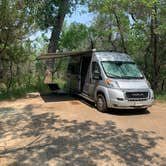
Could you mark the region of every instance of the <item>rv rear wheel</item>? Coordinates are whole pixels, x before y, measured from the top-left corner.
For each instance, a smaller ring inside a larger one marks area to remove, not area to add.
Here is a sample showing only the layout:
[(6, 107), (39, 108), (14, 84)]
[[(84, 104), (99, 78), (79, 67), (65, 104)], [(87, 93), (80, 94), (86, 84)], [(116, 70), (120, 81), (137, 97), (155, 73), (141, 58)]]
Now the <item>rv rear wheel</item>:
[(107, 106), (105, 98), (102, 94), (98, 94), (97, 97), (96, 105), (98, 110), (101, 112), (105, 113), (106, 111), (107, 113)]

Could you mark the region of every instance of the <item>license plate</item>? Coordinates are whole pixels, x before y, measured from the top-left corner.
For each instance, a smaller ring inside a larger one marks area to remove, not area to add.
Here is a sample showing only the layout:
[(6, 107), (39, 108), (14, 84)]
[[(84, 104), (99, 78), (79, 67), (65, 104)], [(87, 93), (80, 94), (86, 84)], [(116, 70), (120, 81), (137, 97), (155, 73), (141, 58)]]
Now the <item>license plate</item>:
[(134, 106), (141, 106), (144, 105), (140, 102), (134, 102)]

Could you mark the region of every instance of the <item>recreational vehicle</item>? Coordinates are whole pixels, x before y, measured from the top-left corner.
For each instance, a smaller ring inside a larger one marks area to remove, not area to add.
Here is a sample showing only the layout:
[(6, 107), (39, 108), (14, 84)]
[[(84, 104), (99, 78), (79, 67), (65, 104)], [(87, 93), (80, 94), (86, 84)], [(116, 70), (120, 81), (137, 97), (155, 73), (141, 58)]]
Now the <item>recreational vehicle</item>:
[(123, 53), (108, 51), (100, 51), (92, 50), (92, 51), (60, 53), (43, 55), (39, 59), (55, 59), (60, 58), (69, 57), (69, 61), (66, 74), (67, 76), (66, 78), (69, 85), (70, 92), (75, 93), (87, 99), (96, 103), (96, 106), (99, 111), (103, 112), (107, 111), (107, 108), (128, 109), (145, 109), (153, 104), (154, 97), (153, 92), (148, 81), (140, 70), (136, 64), (129, 55)]

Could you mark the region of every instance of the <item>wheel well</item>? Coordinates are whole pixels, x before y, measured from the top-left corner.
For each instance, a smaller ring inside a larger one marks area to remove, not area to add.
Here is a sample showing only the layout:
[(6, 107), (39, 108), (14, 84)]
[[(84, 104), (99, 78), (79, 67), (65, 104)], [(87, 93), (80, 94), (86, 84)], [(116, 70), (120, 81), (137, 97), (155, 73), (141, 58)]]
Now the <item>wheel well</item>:
[(103, 92), (99, 91), (98, 90), (96, 98), (99, 94), (100, 94), (104, 96), (105, 99), (105, 96)]

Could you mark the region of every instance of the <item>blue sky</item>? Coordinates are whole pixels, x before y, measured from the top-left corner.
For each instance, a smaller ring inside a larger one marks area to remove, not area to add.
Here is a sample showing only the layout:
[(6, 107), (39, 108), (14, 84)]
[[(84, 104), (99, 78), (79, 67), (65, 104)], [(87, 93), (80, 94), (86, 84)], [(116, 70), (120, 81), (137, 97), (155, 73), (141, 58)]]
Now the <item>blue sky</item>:
[(73, 22), (82, 23), (88, 25), (86, 26), (90, 26), (91, 22), (92, 23), (94, 15), (93, 14), (88, 12), (88, 7), (82, 6), (78, 6), (71, 16), (67, 15), (65, 20), (67, 21), (67, 25), (68, 25)]

